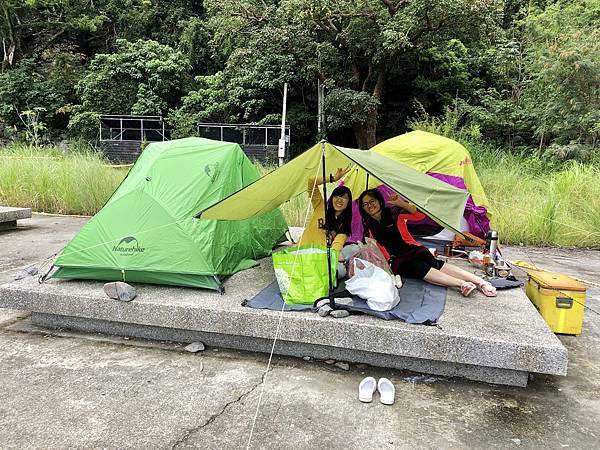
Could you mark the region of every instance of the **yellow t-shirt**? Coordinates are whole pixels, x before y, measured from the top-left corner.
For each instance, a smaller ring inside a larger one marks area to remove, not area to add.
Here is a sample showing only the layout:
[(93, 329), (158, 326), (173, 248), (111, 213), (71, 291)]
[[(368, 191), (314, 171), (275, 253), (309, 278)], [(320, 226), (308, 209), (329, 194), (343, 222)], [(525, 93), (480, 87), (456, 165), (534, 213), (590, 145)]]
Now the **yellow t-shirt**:
[[(323, 198), (318, 186), (315, 186), (315, 178), (308, 178), (307, 191), (310, 198), (313, 209), (313, 213), (303, 233), (301, 243), (304, 244), (317, 244), (326, 245), (326, 237), (324, 227), (325, 222)], [(334, 238), (331, 246), (336, 252), (339, 257), (348, 235), (339, 233)]]

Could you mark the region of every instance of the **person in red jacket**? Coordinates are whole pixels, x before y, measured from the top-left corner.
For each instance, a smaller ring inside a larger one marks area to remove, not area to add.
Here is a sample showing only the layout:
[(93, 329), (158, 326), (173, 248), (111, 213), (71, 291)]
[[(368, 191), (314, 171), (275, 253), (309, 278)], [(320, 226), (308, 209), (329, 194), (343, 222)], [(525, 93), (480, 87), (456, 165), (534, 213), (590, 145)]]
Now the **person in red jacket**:
[(490, 283), (475, 275), (455, 266), (436, 259), (428, 249), (414, 240), (408, 231), (406, 221), (410, 219), (419, 220), (423, 218), (423, 214), (417, 211), (415, 206), (403, 200), (395, 193), (387, 202), (394, 204), (394, 208), (386, 207), (382, 194), (377, 189), (371, 189), (362, 193), (358, 200), (359, 211), (363, 219), (365, 236), (374, 238), (388, 259), (393, 272), (403, 277), (422, 279), (433, 284), (458, 288), (463, 296), (468, 296), (477, 288), (487, 296), (496, 296), (496, 290)]

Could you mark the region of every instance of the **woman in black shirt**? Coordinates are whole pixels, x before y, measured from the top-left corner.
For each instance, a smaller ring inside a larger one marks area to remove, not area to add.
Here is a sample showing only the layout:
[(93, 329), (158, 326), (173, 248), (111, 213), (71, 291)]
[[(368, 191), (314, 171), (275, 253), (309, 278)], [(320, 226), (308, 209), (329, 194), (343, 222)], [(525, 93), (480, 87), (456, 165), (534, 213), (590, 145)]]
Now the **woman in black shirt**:
[[(382, 194), (377, 189), (370, 189), (361, 194), (358, 201), (359, 210), (364, 222), (365, 236), (369, 236), (377, 240), (378, 244), (388, 253), (391, 268), (394, 273), (404, 277), (422, 279), (433, 284), (449, 287), (457, 287), (464, 296), (468, 296), (477, 288), (487, 296), (496, 296), (496, 290), (490, 283), (475, 275), (455, 266), (436, 259), (427, 248), (413, 240), (406, 228), (405, 218), (399, 214), (403, 211), (386, 207)], [(417, 211), (415, 206), (402, 200), (396, 193), (390, 198), (389, 202), (405, 211), (413, 214)]]

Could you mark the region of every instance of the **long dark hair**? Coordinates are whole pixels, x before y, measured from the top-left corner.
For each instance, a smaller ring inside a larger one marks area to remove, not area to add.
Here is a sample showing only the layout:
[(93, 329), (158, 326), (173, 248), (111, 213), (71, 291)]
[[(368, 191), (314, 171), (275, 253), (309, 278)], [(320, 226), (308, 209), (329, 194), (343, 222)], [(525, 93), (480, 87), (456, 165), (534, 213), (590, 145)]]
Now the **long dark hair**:
[(370, 224), (374, 219), (367, 213), (363, 206), (363, 201), (364, 197), (368, 195), (378, 201), (381, 211), (382, 217), (391, 218), (391, 213), (390, 209), (385, 206), (385, 201), (380, 191), (376, 189), (369, 189), (361, 193), (359, 197), (358, 202), (359, 211), (363, 221), (364, 229), (368, 228)]
[[(349, 235), (351, 234), (352, 210), (352, 194), (350, 189), (346, 186), (338, 186), (332, 192), (327, 202), (327, 213), (325, 227), (326, 230), (344, 234)], [(348, 204), (338, 217), (335, 216), (335, 211), (333, 205), (333, 196), (341, 197), (345, 195), (348, 195)]]

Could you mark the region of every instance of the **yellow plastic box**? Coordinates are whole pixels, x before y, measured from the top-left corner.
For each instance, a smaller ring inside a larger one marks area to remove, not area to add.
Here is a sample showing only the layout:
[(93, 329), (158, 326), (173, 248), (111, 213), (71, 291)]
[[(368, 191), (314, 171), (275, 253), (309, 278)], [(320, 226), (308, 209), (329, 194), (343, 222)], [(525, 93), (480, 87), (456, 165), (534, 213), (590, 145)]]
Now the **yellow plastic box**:
[(577, 335), (581, 334), (583, 322), (586, 293), (585, 285), (566, 275), (552, 272), (530, 271), (528, 275), (528, 280), (526, 284), (526, 294), (538, 310), (552, 331), (556, 333)]

